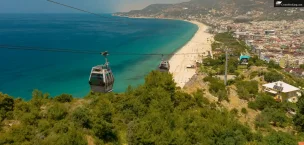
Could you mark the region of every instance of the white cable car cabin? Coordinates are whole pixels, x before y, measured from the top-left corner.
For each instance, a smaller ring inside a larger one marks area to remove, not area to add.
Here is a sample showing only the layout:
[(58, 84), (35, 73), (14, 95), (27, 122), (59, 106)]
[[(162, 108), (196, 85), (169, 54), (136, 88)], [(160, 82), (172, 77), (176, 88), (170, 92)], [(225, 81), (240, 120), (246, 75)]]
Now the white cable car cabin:
[(104, 65), (100, 65), (98, 66), (94, 66), (91, 71), (91, 74), (89, 79), (89, 83), (92, 91), (95, 92), (103, 93), (112, 92), (114, 83), (114, 77), (112, 72), (110, 68)]
[(164, 61), (164, 60), (160, 63), (159, 67), (159, 71), (164, 72), (168, 72), (170, 68), (170, 66), (169, 61)]
[(89, 79), (89, 82), (92, 92), (106, 93), (114, 91), (113, 90), (114, 80), (114, 76), (111, 69), (110, 68), (108, 64), (107, 58), (106, 57), (108, 54), (107, 52), (103, 52), (102, 54), (105, 58), (106, 62), (104, 65), (102, 65), (94, 66), (91, 71)]

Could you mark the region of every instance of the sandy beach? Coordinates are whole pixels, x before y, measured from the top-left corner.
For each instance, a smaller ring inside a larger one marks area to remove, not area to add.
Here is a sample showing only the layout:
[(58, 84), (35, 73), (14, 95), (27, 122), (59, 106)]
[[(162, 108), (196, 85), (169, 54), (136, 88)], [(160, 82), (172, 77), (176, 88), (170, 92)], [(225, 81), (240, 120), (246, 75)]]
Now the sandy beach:
[[(202, 60), (202, 56), (206, 56), (208, 55), (208, 51), (211, 51), (211, 41), (207, 41), (207, 37), (209, 40), (213, 40), (213, 35), (209, 33), (206, 32), (206, 31), (208, 27), (202, 23), (194, 21), (188, 21), (198, 26), (198, 29), (196, 33), (188, 43), (178, 50), (175, 54), (177, 54), (178, 55), (173, 55), (169, 61), (170, 63), (170, 73), (172, 73), (175, 81), (179, 87), (183, 88), (184, 86), (196, 72), (196, 68), (187, 68), (187, 65), (196, 65), (196, 60)], [(193, 54), (179, 55), (185, 53), (196, 53), (198, 54)]]
[[(183, 88), (188, 81), (194, 76), (196, 72), (196, 68), (187, 68), (187, 65), (192, 65), (196, 66), (196, 60), (202, 60), (202, 56), (206, 56), (208, 55), (208, 51), (212, 51), (211, 47), (211, 43), (214, 39), (212, 34), (206, 32), (207, 28), (209, 27), (204, 24), (196, 21), (188, 21), (184, 20), (184, 21), (189, 22), (198, 26), (198, 30), (197, 31), (190, 41), (176, 52), (174, 53), (178, 55), (174, 55), (169, 59), (170, 67), (170, 73), (172, 73), (175, 81), (179, 87)], [(127, 17), (129, 18), (150, 19), (170, 19), (175, 20), (177, 19), (169, 18), (163, 18), (143, 17)], [(185, 53), (188, 55), (180, 55), (183, 54)], [(197, 53), (195, 54), (188, 54), (190, 53)], [(209, 39), (209, 41), (206, 40)]]

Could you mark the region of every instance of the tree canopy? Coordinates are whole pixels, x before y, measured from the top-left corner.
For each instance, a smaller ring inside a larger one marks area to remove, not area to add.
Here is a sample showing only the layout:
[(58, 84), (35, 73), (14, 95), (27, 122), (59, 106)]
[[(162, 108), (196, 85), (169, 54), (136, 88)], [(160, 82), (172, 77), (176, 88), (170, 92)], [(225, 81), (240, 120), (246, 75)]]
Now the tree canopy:
[(285, 143), (294, 143), (295, 139), (290, 137), (286, 134), (274, 134), (264, 137), (261, 134), (252, 132), (249, 127), (238, 122), (235, 114), (208, 101), (204, 96), (204, 90), (199, 90), (192, 94), (188, 94), (177, 88), (175, 83), (171, 74), (163, 73), (156, 71), (152, 71), (146, 78), (144, 84), (135, 88), (129, 87), (125, 93), (119, 94), (110, 93), (106, 94), (92, 93), (88, 94), (84, 99), (78, 99), (72, 98), (68, 95), (62, 95), (61, 99), (49, 97), (36, 89), (33, 93), (33, 100), (26, 102), (19, 99), (14, 99), (6, 95), (0, 94), (0, 107), (2, 120), (0, 134), (0, 144), (64, 144), (62, 145), (88, 144), (89, 138), (96, 144), (177, 144), (229, 144), (264, 143), (268, 144)]
[(273, 71), (267, 72), (264, 76), (264, 80), (268, 82), (272, 82), (281, 81), (283, 78), (283, 76), (279, 73), (274, 70)]

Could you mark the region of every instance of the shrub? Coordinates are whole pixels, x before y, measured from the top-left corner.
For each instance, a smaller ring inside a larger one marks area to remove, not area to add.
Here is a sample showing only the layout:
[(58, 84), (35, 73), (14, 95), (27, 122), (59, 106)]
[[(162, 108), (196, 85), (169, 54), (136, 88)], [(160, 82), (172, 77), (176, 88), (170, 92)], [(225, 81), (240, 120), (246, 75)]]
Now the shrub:
[(36, 124), (37, 116), (33, 113), (26, 113), (22, 116), (22, 120), (21, 120), (24, 124), (28, 125), (32, 125)]
[(255, 121), (255, 127), (258, 128), (268, 128), (269, 126), (269, 120), (266, 118), (264, 118), (266, 117), (260, 114), (256, 116)]
[(88, 143), (86, 139), (83, 134), (79, 132), (76, 128), (72, 128), (66, 133), (62, 134), (62, 136), (61, 136), (54, 142), (52, 142), (52, 143), (60, 145), (87, 145)]
[(214, 78), (209, 76), (202, 79), (206, 82), (210, 82), (209, 89), (210, 92), (214, 95), (219, 98), (219, 101), (225, 100), (229, 101), (228, 98), (227, 89), (226, 91), (226, 86), (225, 86), (223, 81), (216, 78)]
[(34, 90), (33, 90), (32, 94), (32, 98), (30, 102), (32, 104), (36, 107), (39, 108), (44, 102), (43, 103), (44, 96), (42, 92), (36, 89)]
[(216, 95), (219, 99), (217, 100), (220, 102), (224, 100), (229, 101), (228, 95), (226, 89), (222, 90), (221, 90), (216, 93)]
[(283, 76), (277, 72), (275, 71), (270, 71), (272, 72), (267, 72), (264, 76), (264, 80), (268, 82), (274, 82), (279, 81), (283, 79)]
[(241, 74), (240, 76), (239, 74), (238, 78), (237, 76), (235, 80), (237, 81), (241, 81), (245, 79), (245, 76)]
[[(6, 113), (6, 117), (9, 121), (10, 120), (14, 119), (14, 112), (13, 111), (9, 111)], [(0, 120), (1, 120), (1, 119), (0, 118)]]
[(246, 108), (242, 108), (241, 110), (242, 114), (245, 114), (245, 116), (248, 112)]
[(56, 133), (62, 134), (63, 133), (67, 133), (69, 130), (69, 124), (65, 121), (59, 121), (58, 123), (57, 121), (53, 128), (53, 131)]
[(3, 95), (1, 92), (0, 94), (0, 110), (11, 111), (13, 110), (14, 106), (14, 100), (13, 98), (6, 95)]
[(207, 58), (203, 60), (203, 65), (206, 66), (216, 66), (224, 64), (219, 60), (217, 59)]
[(13, 111), (14, 105), (14, 100), (13, 98), (6, 95), (3, 95), (1, 92), (0, 95), (0, 121), (1, 121), (7, 117), (7, 113), (10, 111)]
[(196, 102), (200, 107), (203, 107), (205, 105), (209, 105), (210, 103), (210, 101), (206, 98), (204, 96), (204, 90), (198, 89), (193, 95)]
[(248, 103), (248, 107), (254, 109), (254, 108), (256, 109), (263, 110), (265, 108), (269, 107), (273, 107), (277, 105), (278, 103), (272, 98), (274, 97), (264, 94), (259, 94), (256, 98), (254, 102), (250, 102)]
[(47, 114), (49, 119), (57, 120), (61, 120), (61, 119), (65, 118), (65, 117), (67, 114), (67, 110), (63, 105), (59, 104), (56, 104), (52, 106), (48, 109), (48, 114)]
[(236, 83), (237, 91), (238, 94), (241, 99), (249, 100), (251, 98), (255, 96), (258, 92), (258, 82), (256, 81), (240, 81)]
[(63, 103), (67, 102), (71, 102), (73, 99), (72, 95), (67, 94), (63, 94), (58, 96), (57, 96), (54, 98), (56, 102), (57, 101)]
[(239, 61), (238, 60), (237, 58), (233, 57), (229, 59), (228, 64), (228, 72), (231, 73), (235, 73), (236, 69), (237, 71)]
[(264, 140), (265, 144), (274, 145), (293, 145), (297, 144), (296, 140), (294, 136), (295, 135), (291, 135), (287, 133), (279, 131), (280, 132), (272, 132), (264, 138)]
[(265, 128), (268, 127), (268, 124), (272, 123), (273, 126), (284, 127), (288, 124), (290, 120), (285, 114), (286, 114), (285, 110), (283, 110), (280, 108), (265, 108), (260, 115), (257, 116), (256, 121), (256, 127), (261, 127)]
[(114, 126), (110, 123), (108, 123), (104, 121), (99, 121), (95, 123), (93, 127), (93, 131), (96, 137), (98, 137), (100, 139), (104, 140), (105, 142), (109, 142), (116, 141), (118, 139), (117, 136), (117, 132), (114, 128)]
[(264, 61), (259, 59), (258, 56), (254, 55), (256, 56), (254, 56), (250, 58), (248, 64), (249, 62), (249, 66), (262, 66), (266, 63)]
[(234, 80), (228, 80), (227, 82), (227, 86), (228, 84), (229, 86), (235, 84), (236, 81)]
[(235, 108), (233, 108), (230, 112), (235, 115), (237, 115), (238, 114), (238, 110)]
[(50, 122), (45, 119), (42, 119), (38, 121), (38, 128), (40, 132), (42, 132), (52, 127)]
[(258, 77), (259, 72), (255, 71), (254, 71), (250, 73), (250, 79), (252, 79), (256, 77), (257, 75)]
[(280, 68), (279, 64), (275, 63), (273, 60), (269, 60), (271, 61), (268, 63), (268, 68), (280, 69), (281, 67)]
[(294, 116), (293, 120), (295, 127), (297, 130), (303, 132), (304, 130), (304, 115), (298, 113)]
[(267, 118), (265, 119), (269, 121), (267, 122), (272, 122), (274, 126), (283, 127), (285, 127), (289, 121), (289, 120), (285, 114), (286, 114), (283, 110), (274, 108), (267, 108), (263, 110), (261, 114), (263, 114), (261, 115), (265, 117), (263, 118)]
[(90, 123), (89, 112), (87, 109), (83, 108), (77, 108), (72, 114), (72, 119), (74, 122), (82, 127), (86, 127), (86, 128), (90, 127)]
[(46, 144), (63, 145), (87, 145), (88, 143), (88, 142), (85, 138), (83, 133), (80, 132), (80, 131), (73, 127), (69, 127), (68, 129), (65, 125), (66, 129), (62, 132), (60, 130), (57, 134), (53, 134), (48, 136), (44, 139), (43, 139), (41, 144)]
[(250, 108), (254, 110), (257, 110), (258, 108), (257, 104), (253, 101), (249, 101), (251, 102), (248, 102), (248, 108)]

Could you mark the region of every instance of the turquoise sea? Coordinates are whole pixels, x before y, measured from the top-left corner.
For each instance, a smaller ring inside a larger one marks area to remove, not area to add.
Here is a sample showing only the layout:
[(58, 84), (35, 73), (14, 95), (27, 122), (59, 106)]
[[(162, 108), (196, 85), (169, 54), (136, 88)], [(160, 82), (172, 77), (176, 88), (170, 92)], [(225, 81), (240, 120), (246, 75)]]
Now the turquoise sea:
[[(115, 78), (114, 92), (124, 92), (128, 85), (136, 86), (144, 82), (144, 77), (152, 70), (156, 69), (161, 60), (161, 56), (129, 55), (111, 55), (111, 52), (144, 53), (172, 53), (187, 43), (198, 29), (196, 25), (187, 22), (175, 20), (139, 19), (134, 19), (115, 17), (106, 14), (102, 17), (86, 14), (0, 14), (0, 45), (25, 46), (56, 49), (66, 49), (102, 51), (108, 51), (110, 54), (109, 59)], [(89, 76), (92, 66), (104, 63), (104, 58), (98, 54), (82, 54), (58, 52), (50, 52), (19, 50), (9, 50), (4, 48), (0, 48), (0, 91), (15, 97), (20, 97), (26, 100), (30, 100), (33, 89), (38, 89), (44, 92), (48, 92), (52, 97), (64, 93), (72, 94), (75, 97), (82, 97), (88, 94), (90, 90), (88, 83)]]

